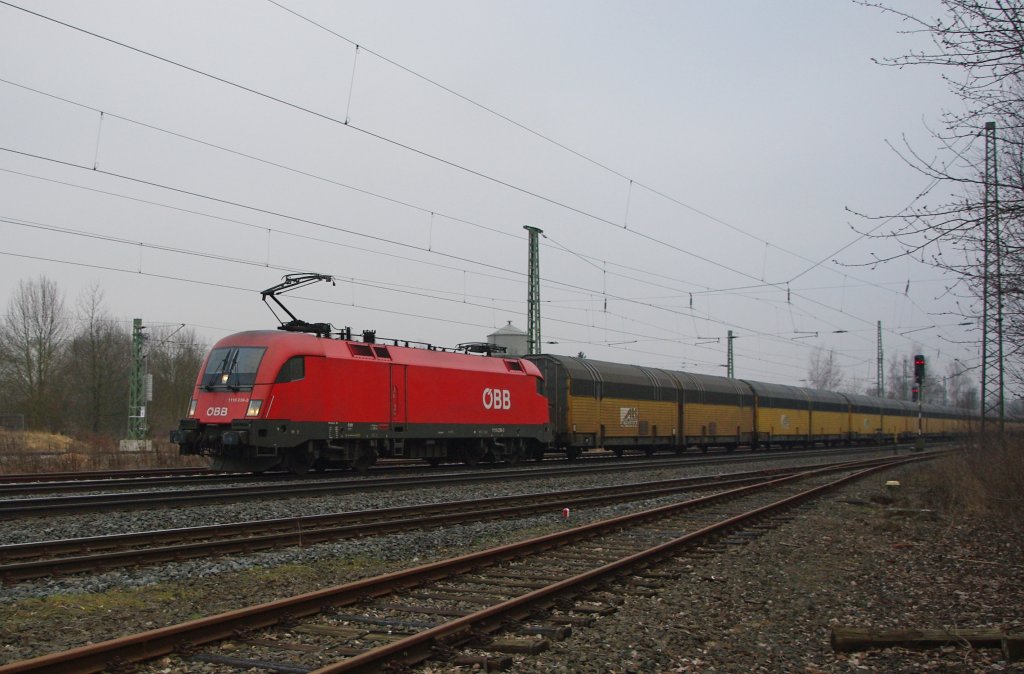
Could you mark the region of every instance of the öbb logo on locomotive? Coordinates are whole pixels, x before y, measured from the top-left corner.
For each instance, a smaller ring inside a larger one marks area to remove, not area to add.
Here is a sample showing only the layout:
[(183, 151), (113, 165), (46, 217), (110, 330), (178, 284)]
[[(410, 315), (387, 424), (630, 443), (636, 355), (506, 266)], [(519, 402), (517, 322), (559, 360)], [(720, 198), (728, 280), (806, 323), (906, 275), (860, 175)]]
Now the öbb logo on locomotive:
[(504, 409), (506, 410), (511, 409), (511, 393), (508, 389), (488, 388), (484, 388), (482, 396), (482, 400), (484, 408), (489, 410), (493, 409), (498, 410)]
[(206, 412), (207, 416), (214, 417), (229, 417), (229, 412), (227, 407), (211, 407), (213, 406), (207, 408)]

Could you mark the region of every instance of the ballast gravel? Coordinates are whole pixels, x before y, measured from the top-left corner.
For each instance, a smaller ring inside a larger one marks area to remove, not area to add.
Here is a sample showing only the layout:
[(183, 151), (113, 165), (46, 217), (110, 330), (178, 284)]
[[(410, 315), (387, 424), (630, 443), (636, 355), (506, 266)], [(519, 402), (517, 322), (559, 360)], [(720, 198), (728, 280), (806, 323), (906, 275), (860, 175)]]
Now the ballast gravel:
[[(999, 651), (952, 646), (924, 651), (889, 649), (849, 654), (832, 653), (827, 640), (831, 626), (884, 628), (995, 627), (1024, 630), (1024, 533), (1018, 523), (996, 520), (951, 520), (946, 513), (916, 513), (915, 466), (882, 473), (798, 509), (792, 518), (741, 545), (718, 546), (702, 554), (679, 557), (664, 567), (678, 577), (663, 583), (654, 597), (628, 596), (618, 610), (539, 656), (515, 656), (514, 673), (764, 672), (1024, 672), (1024, 663), (1005, 663)], [(0, 589), (0, 664), (313, 590), (524, 537), (677, 500), (672, 498), (574, 512), (566, 524), (560, 514), (207, 560), (17, 584)], [(421, 490), (288, 500), (136, 513), (105, 514), (0, 523), (0, 541), (48, 539), (340, 511), (669, 478), (697, 473), (693, 467), (642, 475), (633, 473), (458, 487), (441, 493)], [(891, 478), (901, 481), (897, 513), (876, 502), (892, 494), (882, 485)], [(423, 673), (472, 671), (439, 663), (419, 667)]]

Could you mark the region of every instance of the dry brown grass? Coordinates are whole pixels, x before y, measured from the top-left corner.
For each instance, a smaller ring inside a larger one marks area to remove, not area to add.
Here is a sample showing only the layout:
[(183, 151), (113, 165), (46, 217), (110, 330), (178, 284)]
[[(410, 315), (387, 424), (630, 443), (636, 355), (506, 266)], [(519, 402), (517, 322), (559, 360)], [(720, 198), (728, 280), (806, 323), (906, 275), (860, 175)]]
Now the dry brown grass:
[(1024, 438), (993, 435), (972, 438), (960, 451), (931, 463), (922, 472), (927, 504), (951, 516), (964, 515), (994, 515), (1018, 517), (1024, 514)]
[(139, 468), (201, 466), (206, 465), (207, 461), (194, 457), (179, 457), (177, 446), (165, 441), (153, 440), (153, 451), (122, 452), (116, 439), (103, 436), (73, 438), (64, 435), (30, 431), (0, 431), (0, 474), (83, 471), (123, 470)]

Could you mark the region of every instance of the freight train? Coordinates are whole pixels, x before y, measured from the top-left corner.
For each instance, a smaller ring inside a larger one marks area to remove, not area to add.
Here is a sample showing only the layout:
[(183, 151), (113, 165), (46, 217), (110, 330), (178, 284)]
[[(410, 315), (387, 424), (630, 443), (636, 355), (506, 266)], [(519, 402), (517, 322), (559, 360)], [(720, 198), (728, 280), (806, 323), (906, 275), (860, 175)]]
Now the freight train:
[[(186, 416), (170, 436), (184, 455), (210, 455), (214, 468), (233, 471), (287, 470), (298, 473), (331, 467), (365, 469), (382, 457), (402, 457), (441, 462), (517, 461), (542, 458), (547, 451), (561, 451), (571, 459), (590, 448), (604, 448), (621, 455), (628, 450), (681, 452), (689, 448), (757, 448), (908, 441), (918, 436), (918, 407), (908, 402), (555, 355), (508, 357), (481, 344), (467, 345), (458, 352), (393, 340), (381, 341), (369, 330), (356, 340), (348, 328), (335, 334), (329, 324), (301, 322), (278, 300), (278, 294), (332, 277), (315, 274), (295, 274), (262, 293), (290, 315), (277, 330), (242, 332), (217, 341), (201, 367)], [(920, 423), (924, 439), (947, 438), (967, 432), (968, 419), (961, 411), (923, 404)]]
[[(406, 457), (438, 462), (516, 461), (541, 458), (546, 451), (561, 451), (572, 459), (589, 448), (605, 448), (621, 455), (627, 450), (682, 452), (686, 449), (827, 445), (910, 441), (917, 436), (918, 407), (908, 402), (555, 355), (504, 357), (380, 343), (368, 332), (364, 341), (291, 332), (255, 331), (227, 336), (215, 345), (201, 368), (187, 414), (170, 437), (182, 454), (209, 455), (216, 469), (239, 471), (289, 470), (298, 473), (330, 467), (367, 468), (380, 457)], [(922, 429), (926, 440), (964, 434), (968, 420), (959, 410), (922, 405)]]

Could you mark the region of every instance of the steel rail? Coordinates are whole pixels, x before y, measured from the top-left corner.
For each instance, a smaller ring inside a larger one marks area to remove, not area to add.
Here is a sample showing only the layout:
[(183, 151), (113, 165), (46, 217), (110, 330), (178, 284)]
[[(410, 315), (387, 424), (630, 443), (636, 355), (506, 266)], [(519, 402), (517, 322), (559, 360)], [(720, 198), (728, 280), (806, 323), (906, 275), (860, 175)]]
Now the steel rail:
[(811, 457), (879, 451), (880, 447), (848, 447), (843, 449), (817, 448), (812, 450), (702, 454), (689, 453), (680, 455), (658, 454), (651, 457), (635, 455), (618, 458), (608, 452), (573, 461), (562, 459), (551, 459), (540, 462), (524, 462), (512, 467), (502, 464), (490, 464), (474, 467), (457, 464), (448, 464), (436, 467), (420, 462), (381, 460), (386, 463), (370, 467), (370, 476), (342, 470), (301, 475), (279, 472), (262, 474), (242, 473), (227, 473), (195, 468), (149, 471), (130, 471), (34, 474), (42, 478), (51, 475), (54, 479), (31, 479), (29, 474), (0, 475), (0, 495), (25, 496), (36, 494), (57, 494), (114, 489), (122, 490), (135, 488), (156, 489), (215, 483), (247, 482), (252, 483), (356, 481), (379, 478), (394, 473), (462, 474), (472, 471), (481, 474), (563, 471), (612, 470), (618, 468), (633, 469), (652, 466), (709, 465), (757, 460), (773, 460), (794, 457)]
[[(392, 508), (242, 522), (238, 523), (4, 545), (0, 545), (0, 578), (6, 584), (47, 576), (93, 571), (209, 556), (316, 544), (343, 539), (388, 534), (469, 522), (527, 516), (566, 506), (576, 510), (589, 505), (605, 506), (612, 503), (654, 498), (682, 491), (724, 488), (794, 473), (780, 469), (704, 477), (694, 477), (621, 485), (404, 506)], [(834, 464), (835, 469), (842, 469), (847, 464)]]
[(78, 471), (23, 473), (10, 473), (0, 474), (0, 486), (17, 483), (29, 483), (38, 484), (50, 482), (61, 482), (85, 480), (106, 480), (186, 476), (217, 472), (208, 468), (198, 467), (184, 467), (178, 468), (169, 467), (165, 468), (137, 469), (122, 469), (106, 471)]
[[(191, 647), (228, 638), (242, 630), (268, 627), (319, 613), (327, 607), (346, 606), (461, 573), (556, 548), (687, 510), (823, 474), (825, 470), (815, 469), (682, 502), (577, 527), (568, 530), (309, 593), (52, 654), (0, 666), (0, 674), (90, 674), (104, 669), (114, 662), (135, 662), (165, 655), (187, 644)], [(409, 664), (427, 659), (436, 643), (463, 643), (472, 638), (473, 628), (494, 631), (509, 617), (527, 616), (531, 607), (557, 593), (580, 587), (621, 570), (629, 564), (642, 563), (672, 555), (682, 545), (802, 501), (873, 472), (929, 457), (918, 455), (878, 464), (771, 504), (725, 520), (648, 549), (477, 612), (316, 670), (316, 674), (379, 671), (386, 663), (398, 661)]]
[[(783, 510), (893, 464), (867, 468), (824, 485), (820, 485), (781, 500), (720, 521), (666, 542), (489, 607), (393, 642), (371, 649), (340, 662), (313, 670), (308, 674), (331, 674), (379, 672), (394, 668), (394, 664), (413, 665), (428, 659), (437, 644), (466, 643), (475, 638), (475, 633), (496, 631), (510, 620), (521, 620), (529, 615), (533, 607), (557, 595), (591, 586), (608, 577), (618, 575), (625, 570), (640, 565), (649, 565), (674, 554), (680, 547), (713, 536), (747, 522), (758, 519), (776, 511)], [(647, 516), (662, 511), (672, 511), (679, 506), (666, 506), (638, 515)], [(630, 521), (634, 516), (624, 516), (607, 522)], [(771, 481), (774, 483), (797, 479), (802, 475)], [(911, 458), (899, 462), (915, 460)]]
[[(749, 461), (751, 457), (732, 455), (728, 457), (702, 458), (668, 458), (634, 461), (615, 460), (593, 465), (564, 464), (537, 468), (489, 469), (482, 471), (425, 475), (417, 474), (405, 477), (351, 477), (248, 486), (203, 488), (184, 491), (137, 491), (65, 496), (10, 498), (0, 500), (0, 515), (11, 518), (87, 512), (102, 512), (114, 510), (139, 509), (231, 502), (237, 500), (310, 496), (386, 488), (408, 488), (476, 482), (533, 479), (541, 477), (656, 469), (689, 466), (717, 465)], [(813, 457), (834, 455), (835, 451), (816, 451), (781, 454), (775, 453), (754, 457), (760, 460), (780, 460), (796, 457)], [(148, 486), (160, 487), (156, 482)], [(103, 484), (108, 488), (116, 485)]]
[[(562, 507), (577, 509), (587, 506), (654, 498), (682, 491), (722, 488), (795, 472), (783, 468), (677, 479), (456, 501), (420, 504), (365, 511), (354, 511), (203, 526), (14, 544), (0, 545), (0, 578), (6, 584), (47, 576), (96, 571), (233, 553), (246, 553), (292, 546), (302, 546), (352, 538), (395, 533), (462, 523), (531, 515)], [(818, 468), (844, 469), (849, 462), (817, 465)]]

